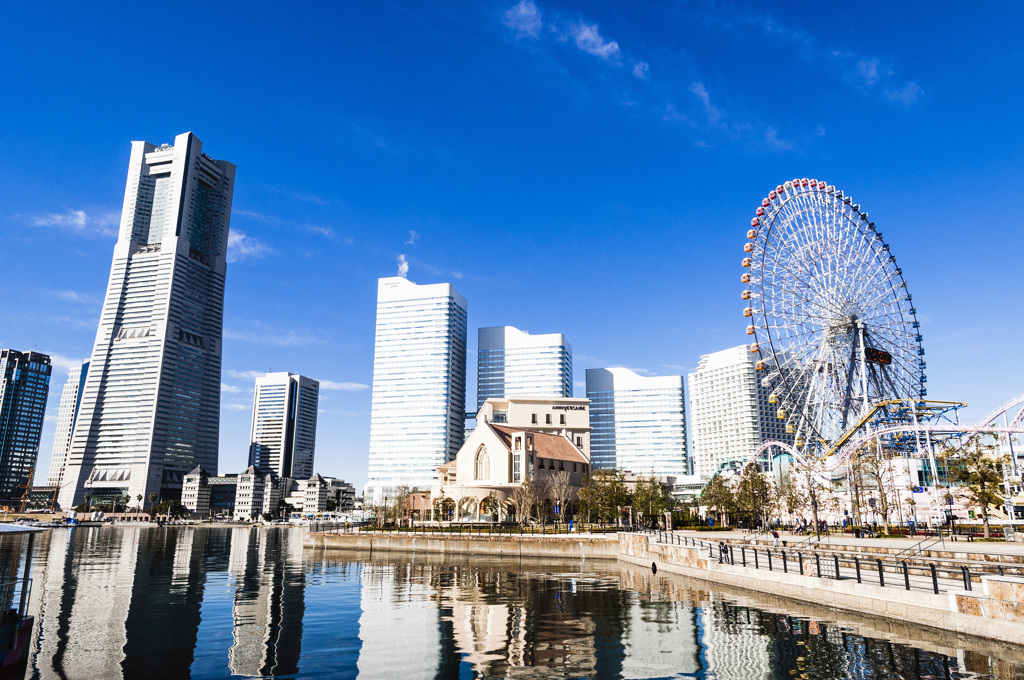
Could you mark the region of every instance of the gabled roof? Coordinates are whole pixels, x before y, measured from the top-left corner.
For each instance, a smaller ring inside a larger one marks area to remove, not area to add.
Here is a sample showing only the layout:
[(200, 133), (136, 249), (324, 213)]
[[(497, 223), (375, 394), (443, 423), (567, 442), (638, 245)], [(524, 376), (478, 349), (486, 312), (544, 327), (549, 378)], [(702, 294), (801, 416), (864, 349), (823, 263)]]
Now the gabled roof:
[(308, 481), (317, 482), (323, 484), (327, 483), (325, 479), (318, 473), (314, 473), (309, 479)]
[(511, 450), (513, 434), (523, 432), (533, 436), (534, 444), (534, 453), (537, 457), (587, 464), (591, 463), (580, 450), (564, 436), (532, 430), (514, 428), (486, 423), (496, 434), (507, 449)]
[(200, 465), (199, 465), (187, 474), (189, 475), (204, 475), (209, 476), (207, 471)]

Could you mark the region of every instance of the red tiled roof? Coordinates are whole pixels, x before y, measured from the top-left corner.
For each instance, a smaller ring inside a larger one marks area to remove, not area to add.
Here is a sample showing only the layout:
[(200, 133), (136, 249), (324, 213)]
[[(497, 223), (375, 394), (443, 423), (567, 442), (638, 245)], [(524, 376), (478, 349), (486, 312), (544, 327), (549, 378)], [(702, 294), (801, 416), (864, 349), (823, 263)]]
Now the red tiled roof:
[(568, 439), (562, 436), (531, 430), (520, 429), (497, 425), (488, 422), (487, 425), (498, 435), (505, 447), (511, 450), (513, 433), (525, 432), (531, 434), (534, 440), (534, 455), (543, 458), (588, 464), (591, 462)]

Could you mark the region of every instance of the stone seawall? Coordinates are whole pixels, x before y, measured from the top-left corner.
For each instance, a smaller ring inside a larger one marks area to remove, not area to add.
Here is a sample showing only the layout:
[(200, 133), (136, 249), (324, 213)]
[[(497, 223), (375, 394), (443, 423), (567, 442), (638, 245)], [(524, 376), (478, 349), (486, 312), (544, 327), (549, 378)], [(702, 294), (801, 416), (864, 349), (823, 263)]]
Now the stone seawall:
[(430, 535), (380, 534), (365, 532), (342, 534), (308, 532), (303, 540), (306, 548), (372, 551), (418, 552), (512, 558), (531, 557), (574, 559), (601, 559), (614, 560), (618, 558), (619, 544), (615, 535), (601, 536), (571, 536), (567, 535), (551, 536), (498, 536), (476, 535), (470, 537), (454, 535)]
[(654, 543), (647, 535), (622, 533), (618, 539), (619, 559), (637, 565), (656, 568), (662, 571), (826, 606), (899, 621), (910, 622), (942, 631), (985, 638), (1018, 645), (1024, 643), (1024, 578), (1008, 576), (983, 576), (980, 588), (936, 594), (928, 591), (879, 586), (848, 580), (837, 580), (719, 563), (709, 557), (707, 551), (695, 547)]

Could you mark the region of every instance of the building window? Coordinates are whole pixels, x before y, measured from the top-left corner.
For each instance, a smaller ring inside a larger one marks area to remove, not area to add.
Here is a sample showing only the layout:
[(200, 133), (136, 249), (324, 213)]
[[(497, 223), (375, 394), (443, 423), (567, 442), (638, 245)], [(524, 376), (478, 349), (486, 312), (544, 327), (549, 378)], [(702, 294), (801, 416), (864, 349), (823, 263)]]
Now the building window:
[(582, 446), (582, 438), (578, 436), (576, 438), (576, 443), (577, 447), (581, 448)]
[(563, 425), (566, 423), (566, 419), (565, 414), (560, 414), (560, 424), (564, 424)]
[(551, 418), (551, 414), (546, 414), (545, 419), (546, 424), (550, 425), (552, 422)]
[(485, 446), (481, 446), (478, 450), (476, 454), (474, 469), (475, 469), (474, 480), (490, 480), (490, 464), (488, 452)]
[(533, 424), (537, 424), (538, 422), (537, 414), (535, 412), (531, 417), (531, 423)]
[(577, 464), (575, 461), (573, 464), (573, 471), (574, 473), (577, 472)]

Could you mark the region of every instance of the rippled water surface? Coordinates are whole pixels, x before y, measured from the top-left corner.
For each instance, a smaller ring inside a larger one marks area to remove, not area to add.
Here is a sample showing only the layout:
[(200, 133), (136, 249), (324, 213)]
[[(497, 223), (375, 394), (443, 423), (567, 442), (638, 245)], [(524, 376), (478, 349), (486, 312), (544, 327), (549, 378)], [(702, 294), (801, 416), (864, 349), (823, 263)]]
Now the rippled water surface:
[[(31, 610), (35, 616), (29, 678), (214, 678), (237, 677), (414, 678), (564, 677), (581, 678), (1024, 678), (1023, 658), (903, 631), (885, 632), (864, 623), (837, 624), (767, 598), (756, 601), (616, 562), (464, 559), (417, 555), (303, 552), (301, 529), (102, 528), (57, 529), (37, 540)], [(7, 538), (9, 549), (24, 540)]]

